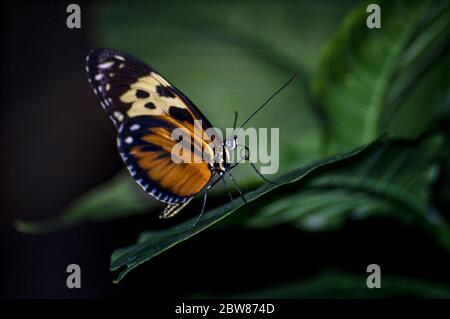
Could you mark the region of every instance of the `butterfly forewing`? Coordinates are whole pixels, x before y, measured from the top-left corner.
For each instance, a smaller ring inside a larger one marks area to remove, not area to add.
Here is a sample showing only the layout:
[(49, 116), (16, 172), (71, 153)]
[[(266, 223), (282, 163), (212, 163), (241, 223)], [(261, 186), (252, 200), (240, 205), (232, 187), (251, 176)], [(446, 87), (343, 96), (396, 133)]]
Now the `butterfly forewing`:
[[(161, 201), (172, 205), (167, 211), (165, 217), (171, 216), (181, 207), (205, 187), (210, 180), (212, 174), (208, 164), (213, 156), (213, 151), (209, 145), (213, 139), (219, 137), (203, 134), (211, 125), (194, 104), (182, 93), (167, 81), (154, 69), (138, 59), (128, 54), (108, 49), (95, 49), (87, 56), (87, 70), (90, 83), (100, 103), (118, 130), (118, 145), (119, 151), (130, 173), (144, 190)], [(191, 163), (174, 163), (171, 152), (177, 141), (171, 138), (172, 131), (177, 128), (185, 130), (191, 137), (192, 142), (184, 146), (195, 154), (206, 155), (203, 161)]]

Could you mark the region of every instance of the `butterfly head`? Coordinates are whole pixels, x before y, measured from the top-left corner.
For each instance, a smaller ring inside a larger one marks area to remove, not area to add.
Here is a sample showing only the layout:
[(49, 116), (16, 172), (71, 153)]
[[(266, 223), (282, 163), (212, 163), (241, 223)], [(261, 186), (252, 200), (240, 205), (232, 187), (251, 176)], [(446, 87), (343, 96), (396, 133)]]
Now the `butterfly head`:
[(225, 140), (224, 144), (224, 148), (231, 152), (231, 151), (235, 149), (238, 143), (238, 139), (237, 135), (233, 135)]
[(230, 169), (231, 163), (231, 153), (236, 147), (238, 143), (238, 140), (236, 135), (228, 138), (222, 143), (218, 145), (214, 148), (214, 161), (212, 164), (212, 169), (221, 176), (225, 172)]

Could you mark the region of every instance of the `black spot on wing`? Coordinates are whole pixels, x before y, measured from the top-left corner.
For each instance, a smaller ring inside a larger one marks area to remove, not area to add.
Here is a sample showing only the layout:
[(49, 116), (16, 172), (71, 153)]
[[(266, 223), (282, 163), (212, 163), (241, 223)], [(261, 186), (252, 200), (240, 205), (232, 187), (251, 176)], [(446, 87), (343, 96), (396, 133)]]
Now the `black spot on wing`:
[(147, 98), (151, 95), (146, 91), (138, 89), (135, 94), (137, 98)]
[(186, 109), (174, 106), (171, 106), (169, 109), (169, 115), (173, 117), (174, 119), (178, 121), (192, 123), (193, 125), (194, 120), (189, 111)]
[(145, 104), (144, 107), (150, 109), (156, 109), (156, 107), (154, 103), (153, 102), (149, 102)]
[(157, 93), (162, 97), (167, 97), (174, 98), (175, 96), (175, 94), (167, 87), (160, 85), (159, 84), (156, 88)]

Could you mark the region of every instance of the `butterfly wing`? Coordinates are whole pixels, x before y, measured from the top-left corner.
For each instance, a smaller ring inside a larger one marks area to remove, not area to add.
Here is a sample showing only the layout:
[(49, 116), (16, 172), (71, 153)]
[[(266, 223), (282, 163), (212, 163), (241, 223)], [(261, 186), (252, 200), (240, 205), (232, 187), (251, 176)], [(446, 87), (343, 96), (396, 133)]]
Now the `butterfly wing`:
[[(214, 154), (209, 144), (214, 137), (204, 134), (207, 129), (211, 129), (212, 125), (191, 101), (180, 91), (168, 82), (154, 69), (138, 59), (126, 53), (108, 49), (95, 49), (87, 56), (87, 71), (90, 83), (100, 103), (118, 130), (118, 149), (130, 173), (145, 191), (168, 205), (162, 217), (171, 217), (205, 187), (210, 180), (212, 174), (208, 163)], [(196, 154), (204, 152), (206, 158), (201, 162), (174, 163), (171, 152), (178, 141), (172, 139), (171, 134), (175, 128), (183, 129), (193, 140), (184, 147)]]

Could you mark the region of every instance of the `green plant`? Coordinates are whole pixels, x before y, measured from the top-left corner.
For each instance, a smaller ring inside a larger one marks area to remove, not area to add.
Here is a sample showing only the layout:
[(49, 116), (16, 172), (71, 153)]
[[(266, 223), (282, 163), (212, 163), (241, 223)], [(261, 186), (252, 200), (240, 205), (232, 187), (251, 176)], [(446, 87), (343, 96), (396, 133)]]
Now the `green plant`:
[[(125, 25), (110, 29), (104, 21), (122, 13), (120, 4), (111, 7), (99, 19), (99, 36), (107, 46), (126, 47), (145, 58), (150, 52), (139, 39), (177, 38), (170, 52), (191, 49), (202, 40), (217, 46), (219, 51), (232, 52), (215, 58), (220, 61), (211, 62), (209, 52), (183, 56), (181, 62), (192, 63), (197, 72), (175, 72), (171, 67), (171, 56), (166, 57), (159, 47), (151, 52), (156, 64), (166, 65), (176, 84), (184, 82), (189, 86), (185, 89), (205, 105), (207, 117), (219, 119), (219, 125), (227, 125), (218, 105), (242, 105), (242, 99), (248, 103), (242, 109), (249, 112), (260, 98), (248, 92), (248, 83), (262, 88), (259, 93), (265, 93), (294, 71), (300, 69), (301, 82), (277, 101), (273, 107), (284, 112), (263, 113), (255, 125), (268, 126), (262, 123), (287, 123), (282, 129), (282, 164), (285, 173), (273, 185), (265, 184), (248, 193), (249, 205), (239, 199), (207, 211), (197, 227), (192, 227), (196, 217), (161, 231), (148, 231), (141, 234), (136, 244), (116, 250), (111, 257), (111, 270), (119, 272), (118, 281), (137, 266), (219, 222), (225, 228), (230, 224), (238, 227), (271, 228), (281, 224), (288, 224), (302, 231), (326, 231), (341, 227), (346, 220), (368, 218), (375, 216), (390, 216), (402, 222), (420, 225), (449, 253), (450, 249), (450, 232), (446, 216), (436, 209), (432, 189), (439, 178), (448, 188), (449, 134), (442, 128), (449, 123), (448, 75), (450, 32), (450, 7), (447, 2), (434, 1), (410, 2), (381, 2), (383, 10), (382, 29), (370, 30), (364, 25), (367, 14), (365, 5), (359, 4), (347, 17), (323, 50), (320, 59), (295, 43), (287, 49), (276, 36), (301, 29), (305, 25), (294, 19), (285, 22), (296, 4), (271, 4), (280, 9), (278, 26), (283, 25), (284, 33), (269, 29), (269, 36), (254, 26), (263, 19), (264, 13), (257, 11), (250, 19), (231, 19), (224, 11), (233, 9), (225, 6), (205, 16), (202, 8), (187, 8), (197, 23), (184, 22), (176, 16), (158, 18), (158, 23), (165, 26), (164, 31), (145, 28), (145, 17), (135, 13), (132, 18), (119, 20)], [(86, 221), (101, 221), (152, 212), (159, 209), (155, 202), (147, 198), (127, 174), (121, 172), (117, 177), (93, 190), (74, 203), (56, 220), (34, 223), (19, 221), (16, 227), (23, 232), (36, 233), (59, 229)], [(225, 80), (205, 93), (201, 85), (214, 73), (233, 74), (223, 66), (244, 71), (240, 82)], [(429, 286), (423, 295), (448, 295), (448, 290)], [(248, 188), (254, 188), (257, 182), (243, 171), (242, 178)], [(259, 76), (275, 70), (279, 72), (268, 79)], [(421, 295), (420, 282), (412, 284), (417, 295)], [(130, 30), (135, 30), (138, 40), (128, 37)], [(244, 12), (249, 4), (243, 3), (240, 7)], [(302, 287), (298, 296), (307, 296)], [(449, 188), (440, 191), (448, 197)], [(298, 32), (304, 39), (311, 35)], [(399, 290), (405, 287), (394, 284)], [(241, 66), (236, 60), (245, 61)]]

